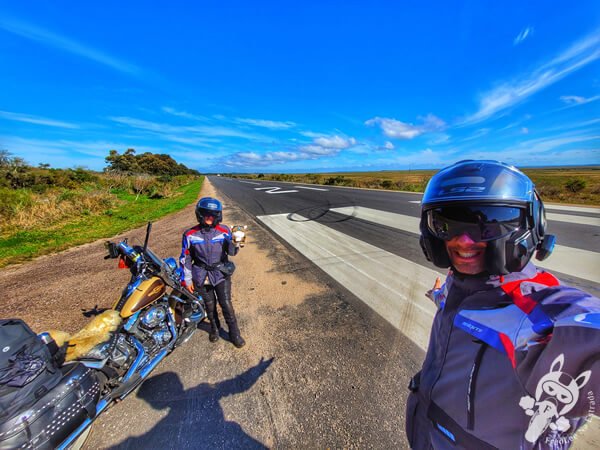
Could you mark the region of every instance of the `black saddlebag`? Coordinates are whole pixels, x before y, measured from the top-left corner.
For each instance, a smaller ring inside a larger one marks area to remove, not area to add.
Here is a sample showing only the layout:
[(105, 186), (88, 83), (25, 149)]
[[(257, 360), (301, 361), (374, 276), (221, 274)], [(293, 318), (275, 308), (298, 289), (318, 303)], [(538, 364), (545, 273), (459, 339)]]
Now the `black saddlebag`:
[(66, 365), (62, 369), (58, 367), (48, 348), (34, 332), (20, 319), (0, 320), (0, 449), (24, 447), (29, 448), (55, 448), (79, 425), (88, 417), (94, 417), (100, 389), (95, 373), (90, 369), (79, 363)]

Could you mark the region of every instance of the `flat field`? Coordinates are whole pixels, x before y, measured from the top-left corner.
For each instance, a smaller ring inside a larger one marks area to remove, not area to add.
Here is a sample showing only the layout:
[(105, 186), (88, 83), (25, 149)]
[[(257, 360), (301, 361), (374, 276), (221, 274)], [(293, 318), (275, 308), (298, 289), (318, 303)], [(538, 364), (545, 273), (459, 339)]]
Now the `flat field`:
[[(409, 171), (344, 172), (336, 173), (286, 174), (237, 174), (233, 177), (316, 184), (407, 191), (423, 192), (430, 178), (435, 174), (438, 170), (413, 170)], [(525, 173), (533, 180), (544, 201), (595, 206), (600, 206), (600, 166), (580, 167), (521, 168)]]

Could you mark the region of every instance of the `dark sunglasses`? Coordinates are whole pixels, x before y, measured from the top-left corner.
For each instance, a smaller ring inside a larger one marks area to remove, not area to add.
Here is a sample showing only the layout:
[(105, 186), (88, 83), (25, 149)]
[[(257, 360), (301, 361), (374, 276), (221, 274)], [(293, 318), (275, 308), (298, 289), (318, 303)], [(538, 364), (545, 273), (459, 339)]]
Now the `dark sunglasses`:
[(438, 238), (448, 240), (466, 233), (475, 241), (489, 241), (504, 237), (518, 230), (524, 224), (525, 210), (521, 208), (501, 206), (455, 206), (437, 208), (427, 211), (427, 224), (431, 233)]

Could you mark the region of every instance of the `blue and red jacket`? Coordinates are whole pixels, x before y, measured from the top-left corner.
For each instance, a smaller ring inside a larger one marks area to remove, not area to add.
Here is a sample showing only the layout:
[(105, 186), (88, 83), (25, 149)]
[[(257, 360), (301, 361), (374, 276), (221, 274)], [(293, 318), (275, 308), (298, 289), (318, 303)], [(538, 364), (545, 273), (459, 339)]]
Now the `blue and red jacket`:
[(185, 231), (182, 240), (182, 252), (180, 258), (180, 265), (183, 269), (183, 282), (188, 287), (193, 280), (194, 286), (201, 286), (205, 281), (207, 276), (210, 284), (215, 286), (225, 280), (225, 275), (218, 269), (217, 264), (228, 262), (228, 256), (235, 256), (239, 249), (233, 242), (230, 228), (222, 223), (214, 227), (203, 227), (197, 225)]
[(568, 448), (574, 439), (575, 431), (588, 419), (599, 412), (597, 403), (600, 399), (600, 300), (582, 291), (563, 285), (553, 276), (530, 263), (521, 271), (504, 276), (484, 277), (460, 277), (456, 274), (449, 275), (444, 286), (433, 295), (438, 311), (434, 319), (429, 346), (421, 373), (413, 379), (407, 409), (407, 436), (413, 449), (515, 449)]

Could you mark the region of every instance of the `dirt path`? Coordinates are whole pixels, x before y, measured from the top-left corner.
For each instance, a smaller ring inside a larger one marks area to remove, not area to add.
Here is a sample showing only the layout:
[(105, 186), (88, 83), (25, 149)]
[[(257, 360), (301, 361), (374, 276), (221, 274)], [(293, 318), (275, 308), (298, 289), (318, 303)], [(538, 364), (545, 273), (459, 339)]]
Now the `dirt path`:
[[(224, 223), (249, 225), (247, 244), (235, 258), (237, 270), (233, 280), (233, 300), (247, 346), (239, 351), (223, 338), (215, 344), (209, 344), (205, 328), (161, 363), (142, 387), (97, 418), (86, 448), (303, 448), (402, 448), (406, 446), (403, 433), (405, 383), (418, 364), (421, 354), (380, 318), (373, 314), (342, 287), (335, 285), (310, 263), (275, 239), (228, 199), (221, 197), (225, 204)], [(130, 277), (127, 270), (117, 270), (115, 260), (104, 260), (103, 240), (0, 271), (1, 316), (24, 318), (38, 332), (52, 327), (74, 332), (87, 322), (81, 311), (111, 306)], [(178, 256), (182, 231), (194, 223), (193, 204), (188, 208), (154, 223), (150, 246), (160, 256)], [(144, 227), (123, 235), (143, 241)], [(205, 181), (201, 195), (218, 195), (209, 183)]]

